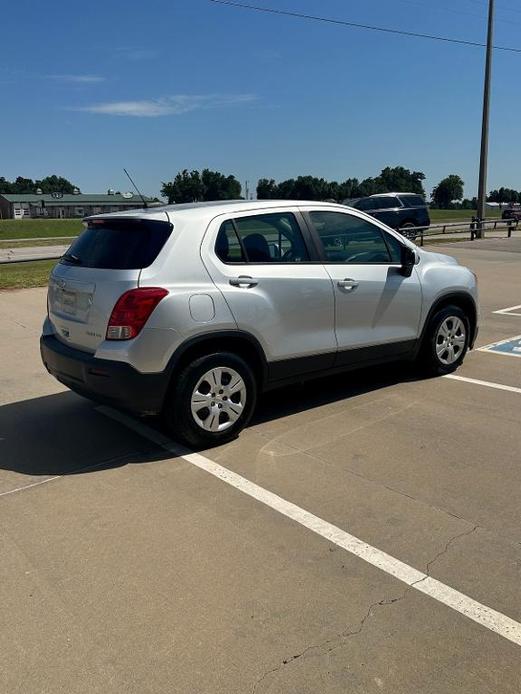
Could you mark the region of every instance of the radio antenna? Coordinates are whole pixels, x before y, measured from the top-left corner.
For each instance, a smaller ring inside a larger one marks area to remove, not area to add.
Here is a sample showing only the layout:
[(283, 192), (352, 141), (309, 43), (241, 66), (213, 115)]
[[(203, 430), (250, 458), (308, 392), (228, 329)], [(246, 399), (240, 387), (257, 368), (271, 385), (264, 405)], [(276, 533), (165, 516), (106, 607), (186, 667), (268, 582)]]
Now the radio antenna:
[(123, 170), (126, 175), (130, 181), (132, 185), (140, 197), (143, 203), (144, 208), (147, 209), (148, 205), (146, 200), (142, 193), (140, 191), (128, 172), (124, 167)]

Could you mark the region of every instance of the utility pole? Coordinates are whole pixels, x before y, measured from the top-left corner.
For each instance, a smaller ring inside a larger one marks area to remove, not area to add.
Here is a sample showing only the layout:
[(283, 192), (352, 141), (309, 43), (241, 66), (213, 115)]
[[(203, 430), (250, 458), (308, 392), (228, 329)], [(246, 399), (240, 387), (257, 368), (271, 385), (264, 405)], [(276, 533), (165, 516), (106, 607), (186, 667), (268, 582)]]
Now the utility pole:
[(477, 233), (477, 238), (484, 238), (485, 234), (484, 222), (486, 214), (487, 178), (489, 139), (490, 103), (490, 93), (492, 70), (493, 38), (494, 28), (494, 18), (495, 0), (489, 0), (488, 21), (488, 26), (484, 90), (482, 131), (478, 196), (478, 217), (479, 223)]

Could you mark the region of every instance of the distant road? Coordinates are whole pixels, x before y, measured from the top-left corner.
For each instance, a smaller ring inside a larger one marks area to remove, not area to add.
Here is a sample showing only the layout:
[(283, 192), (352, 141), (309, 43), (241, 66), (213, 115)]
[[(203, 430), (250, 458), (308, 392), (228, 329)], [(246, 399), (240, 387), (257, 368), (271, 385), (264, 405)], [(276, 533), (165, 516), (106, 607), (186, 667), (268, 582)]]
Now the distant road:
[(65, 245), (41, 246), (34, 246), (7, 248), (0, 248), (0, 261), (11, 260), (29, 260), (33, 258), (44, 258), (46, 259), (61, 256), (68, 248), (70, 244)]

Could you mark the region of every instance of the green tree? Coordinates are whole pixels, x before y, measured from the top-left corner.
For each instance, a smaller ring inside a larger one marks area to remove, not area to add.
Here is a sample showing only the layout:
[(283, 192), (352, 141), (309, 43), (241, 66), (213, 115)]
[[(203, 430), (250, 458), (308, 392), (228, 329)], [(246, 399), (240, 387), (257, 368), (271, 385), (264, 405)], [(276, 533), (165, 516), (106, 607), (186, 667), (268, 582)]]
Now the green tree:
[(288, 179), (278, 184), (277, 188), (278, 198), (281, 199), (295, 199), (295, 187), (296, 183), (295, 179)]
[(401, 166), (396, 167), (387, 167), (382, 170), (379, 176), (375, 179), (376, 185), (381, 189), (376, 192), (407, 192), (416, 193), (421, 195), (425, 195), (423, 184), (426, 175), (422, 172), (412, 171)]
[(278, 192), (278, 187), (274, 179), (263, 178), (258, 180), (256, 191), (257, 195), (257, 199), (261, 200), (268, 199), (276, 199), (279, 197)]
[(169, 204), (203, 201), (237, 199), (241, 197), (241, 185), (233, 175), (226, 176), (219, 172), (205, 169), (201, 172), (194, 170), (190, 172), (185, 169), (177, 174), (172, 182), (162, 183), (161, 194), (168, 199)]
[(358, 178), (351, 178), (339, 184), (339, 188), (337, 200), (342, 203), (345, 200), (361, 197), (359, 192), (360, 184)]
[(9, 181), (4, 178), (6, 177), (0, 177), (0, 194), (8, 194), (13, 192), (12, 189), (12, 183)]
[(15, 194), (35, 194), (37, 186), (33, 180), (25, 178), (19, 176), (12, 184), (12, 188), (11, 192)]
[(241, 183), (232, 175), (226, 176), (219, 172), (206, 169), (202, 171), (201, 177), (204, 193), (203, 199), (207, 201), (218, 200), (233, 200), (241, 198)]
[(168, 199), (168, 204), (177, 203), (183, 203), (199, 201), (203, 199), (203, 186), (199, 172), (195, 170), (190, 172), (185, 169), (177, 174), (173, 181), (167, 183), (163, 182), (161, 190), (161, 194)]
[(431, 196), (432, 201), (439, 209), (447, 209), (450, 207), (452, 200), (459, 200), (463, 198), (464, 183), (460, 176), (452, 174), (441, 180), (437, 186), (433, 190)]
[(51, 175), (39, 180), (35, 181), (35, 188), (40, 188), (44, 194), (45, 193), (60, 192), (66, 194), (73, 194), (76, 186), (64, 177), (55, 175)]
[(515, 202), (519, 202), (519, 193), (512, 189), (502, 187), (498, 190), (495, 190), (490, 192), (488, 197), (488, 201), (497, 203), (502, 204)]

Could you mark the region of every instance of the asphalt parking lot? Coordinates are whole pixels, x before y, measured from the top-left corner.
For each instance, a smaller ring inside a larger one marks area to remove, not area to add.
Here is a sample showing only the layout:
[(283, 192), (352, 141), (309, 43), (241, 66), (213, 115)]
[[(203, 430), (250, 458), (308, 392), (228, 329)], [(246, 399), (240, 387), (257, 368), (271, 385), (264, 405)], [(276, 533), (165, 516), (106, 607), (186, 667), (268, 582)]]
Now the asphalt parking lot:
[[(7, 694), (168, 693), (193, 694), (362, 694), (385, 691), (393, 694), (520, 693), (521, 689), (521, 361), (505, 354), (474, 350), (454, 378), (418, 379), (408, 366), (391, 366), (313, 382), (265, 395), (252, 424), (234, 443), (196, 455), (178, 449), (153, 427), (98, 407), (60, 387), (42, 368), (37, 343), (45, 307), (45, 289), (0, 292), (0, 692)], [(521, 239), (504, 239), (437, 246), (435, 250), (452, 254), (479, 274), (482, 316), (478, 348), (521, 335)]]

